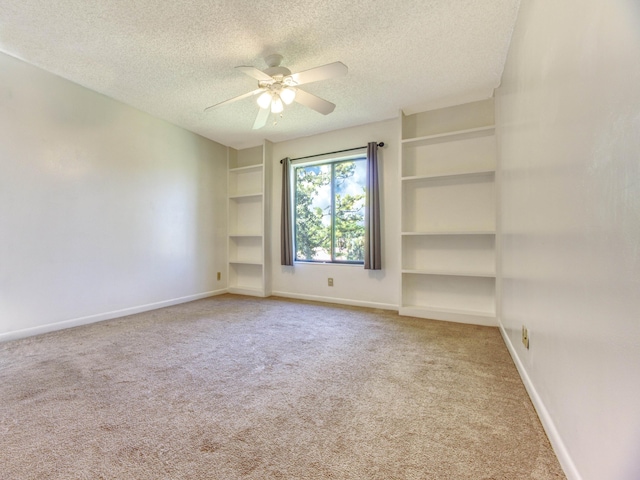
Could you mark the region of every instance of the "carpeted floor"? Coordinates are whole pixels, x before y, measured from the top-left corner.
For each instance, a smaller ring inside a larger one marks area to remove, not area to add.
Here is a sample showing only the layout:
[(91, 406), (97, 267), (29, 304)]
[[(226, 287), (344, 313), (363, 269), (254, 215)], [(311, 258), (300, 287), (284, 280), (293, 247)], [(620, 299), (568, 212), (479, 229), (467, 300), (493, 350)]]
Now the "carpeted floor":
[(263, 299), (226, 295), (141, 314), (0, 344), (0, 478), (13, 480), (46, 479), (297, 479), (402, 479), (501, 480), (565, 478), (497, 329), (401, 317), (391, 312), (271, 298)]

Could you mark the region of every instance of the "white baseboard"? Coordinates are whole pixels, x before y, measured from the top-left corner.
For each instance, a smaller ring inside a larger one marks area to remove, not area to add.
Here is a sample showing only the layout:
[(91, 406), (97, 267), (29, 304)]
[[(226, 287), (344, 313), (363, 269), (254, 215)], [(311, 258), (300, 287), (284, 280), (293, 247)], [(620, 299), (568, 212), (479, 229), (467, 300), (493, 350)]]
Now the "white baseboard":
[(549, 413), (530, 378), (501, 322), (499, 328), (504, 341), (513, 360), (534, 406), (561, 466), (568, 480), (583, 480), (569, 454), (565, 445)]
[(277, 291), (273, 291), (270, 295), (281, 297), (329, 303), (370, 308), (398, 311), (398, 305), (372, 302), (347, 299), (312, 295), (294, 293)]
[(18, 339), (73, 327), (112, 319), (143, 312), (179, 304), (227, 293), (227, 289), (222, 289), (211, 291), (177, 298), (129, 308), (77, 318), (62, 321), (15, 331), (0, 334), (0, 342)]

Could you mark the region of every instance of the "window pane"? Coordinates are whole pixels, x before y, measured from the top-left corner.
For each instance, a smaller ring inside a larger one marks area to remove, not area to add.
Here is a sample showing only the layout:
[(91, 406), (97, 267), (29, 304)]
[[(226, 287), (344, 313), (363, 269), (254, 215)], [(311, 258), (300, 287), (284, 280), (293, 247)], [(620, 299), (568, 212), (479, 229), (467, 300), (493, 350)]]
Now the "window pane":
[(296, 186), (295, 225), (296, 260), (331, 261), (331, 164), (304, 167), (299, 167), (295, 169)]
[(366, 166), (366, 160), (355, 160), (335, 164), (335, 252), (334, 250), (335, 260), (342, 261), (364, 261), (364, 224), (365, 202)]

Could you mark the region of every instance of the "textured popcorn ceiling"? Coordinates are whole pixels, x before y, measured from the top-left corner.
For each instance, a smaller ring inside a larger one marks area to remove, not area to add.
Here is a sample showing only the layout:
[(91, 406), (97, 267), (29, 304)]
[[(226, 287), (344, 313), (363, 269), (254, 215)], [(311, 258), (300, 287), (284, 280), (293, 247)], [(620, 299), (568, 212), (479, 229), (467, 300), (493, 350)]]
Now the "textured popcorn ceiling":
[[(238, 0), (100, 0), (3, 0), (0, 9), (0, 50), (37, 66), (223, 144), (239, 148), (257, 145), (265, 138), (275, 142), (396, 117), (400, 109), (408, 113), (489, 97), (499, 84), (520, 0), (312, 0), (251, 2)], [(348, 76), (307, 85), (303, 88), (338, 105), (328, 117), (297, 104), (287, 107), (277, 124), (252, 132), (252, 127), (258, 108), (253, 97), (207, 112), (203, 108), (257, 88), (256, 81), (233, 68), (238, 65), (251, 65), (264, 70), (264, 56), (273, 52), (284, 55), (283, 65), (295, 72), (340, 60), (350, 68)]]

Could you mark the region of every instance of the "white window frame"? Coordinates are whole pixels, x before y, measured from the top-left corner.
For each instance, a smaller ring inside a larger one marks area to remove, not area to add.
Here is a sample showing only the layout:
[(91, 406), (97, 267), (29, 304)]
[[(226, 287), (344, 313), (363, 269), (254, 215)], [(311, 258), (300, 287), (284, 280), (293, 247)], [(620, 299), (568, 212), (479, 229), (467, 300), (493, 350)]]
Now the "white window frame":
[[(365, 152), (360, 154), (343, 155), (319, 159), (294, 161), (290, 162), (290, 177), (293, 181), (291, 183), (290, 201), (293, 207), (291, 216), (293, 237), (294, 257), (294, 263), (309, 265), (329, 265), (352, 266), (361, 267), (364, 263), (364, 259), (361, 261), (328, 260), (323, 261), (317, 260), (302, 260), (297, 258), (297, 246), (296, 242), (297, 234), (296, 226), (297, 210), (296, 198), (297, 184), (296, 168), (313, 166), (317, 165), (334, 164), (354, 160), (362, 160), (366, 161), (367, 157)], [(332, 207), (332, 231), (336, 222), (334, 222), (335, 209)], [(331, 254), (333, 258), (334, 253), (333, 244)]]

